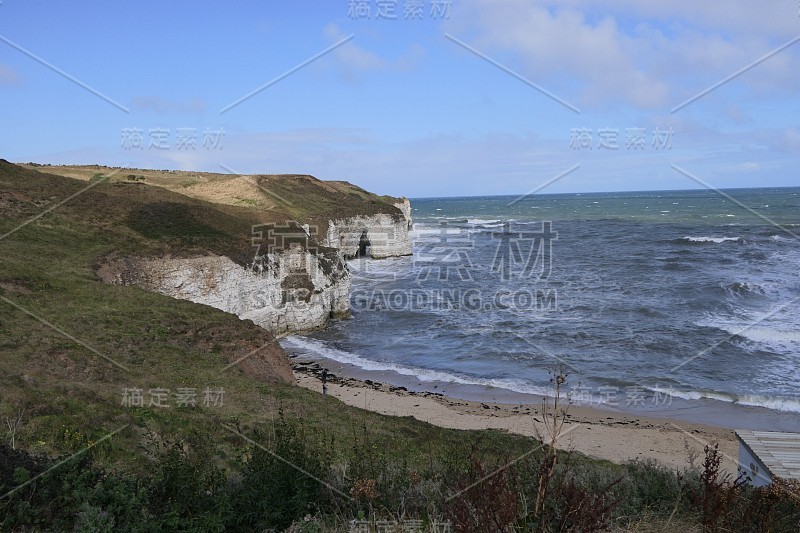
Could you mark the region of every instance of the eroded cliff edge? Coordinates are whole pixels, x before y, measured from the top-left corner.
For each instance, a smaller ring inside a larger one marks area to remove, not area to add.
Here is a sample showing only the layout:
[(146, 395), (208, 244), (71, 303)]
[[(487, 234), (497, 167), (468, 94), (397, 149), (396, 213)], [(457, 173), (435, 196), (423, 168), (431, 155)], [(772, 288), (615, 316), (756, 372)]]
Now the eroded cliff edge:
[[(410, 202), (405, 198), (378, 197), (344, 182), (323, 182), (307, 176), (289, 176), (284, 180), (272, 175), (257, 183), (262, 188), (280, 189), (278, 196), (291, 198), (291, 206), (283, 212), (270, 213), (277, 222), (254, 225), (251, 230), (252, 256), (238, 255), (235, 259), (219, 254), (149, 257), (108, 257), (96, 272), (107, 283), (136, 286), (169, 296), (211, 306), (249, 320), (277, 336), (322, 328), (332, 319), (349, 316), (350, 274), (345, 259), (366, 256), (376, 259), (412, 254), (409, 232), (412, 225)], [(287, 229), (292, 238), (284, 238)]]
[(289, 250), (257, 256), (252, 264), (242, 266), (225, 256), (167, 257), (157, 258), (131, 257), (110, 259), (97, 271), (103, 280), (111, 284), (132, 285), (173, 297), (211, 306), (249, 320), (277, 336), (324, 327), (331, 318), (344, 317), (349, 314), (350, 273), (336, 252), (326, 253), (303, 250)]
[(337, 248), (344, 258), (352, 258), (367, 255), (374, 259), (411, 255), (412, 251), (412, 245), (409, 234), (410, 220), (405, 217), (394, 214), (376, 214), (367, 216), (358, 216), (330, 221), (324, 243), (327, 247)]

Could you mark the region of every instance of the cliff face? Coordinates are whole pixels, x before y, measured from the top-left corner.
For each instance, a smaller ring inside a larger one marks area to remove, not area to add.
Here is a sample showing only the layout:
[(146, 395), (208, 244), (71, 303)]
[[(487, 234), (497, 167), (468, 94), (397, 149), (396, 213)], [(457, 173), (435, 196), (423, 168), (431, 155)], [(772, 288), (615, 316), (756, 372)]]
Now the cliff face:
[(276, 335), (316, 329), (325, 326), (332, 317), (347, 316), (349, 312), (350, 275), (346, 267), (335, 254), (302, 250), (287, 250), (257, 257), (252, 266), (244, 267), (223, 256), (207, 256), (187, 258), (129, 258), (107, 262), (99, 272), (106, 282), (127, 285), (134, 285), (169, 296), (211, 306), (249, 320)]
[[(330, 221), (323, 245), (315, 248), (307, 226), (297, 226), (294, 231), (305, 231), (302, 247), (265, 247), (266, 253), (257, 253), (251, 264), (243, 266), (224, 256), (216, 255), (191, 257), (139, 258), (112, 259), (104, 264), (97, 273), (108, 283), (132, 285), (173, 297), (211, 306), (249, 320), (278, 336), (325, 327), (332, 318), (349, 316), (350, 273), (342, 259), (364, 255), (381, 258), (411, 254), (410, 227), (410, 204), (406, 201), (396, 204), (403, 214), (377, 214), (351, 217)], [(261, 243), (273, 242), (274, 236), (264, 234)]]
[[(411, 254), (411, 206), (406, 198), (379, 197), (343, 182), (323, 182), (307, 176), (263, 177), (259, 185), (280, 191), (279, 197), (297, 211), (294, 215), (288, 212), (270, 213), (273, 219), (284, 220), (252, 225), (251, 245), (258, 246), (254, 258), (247, 257), (246, 247), (219, 246), (213, 242), (188, 256), (122, 258), (107, 261), (98, 272), (106, 282), (137, 286), (173, 297), (211, 306), (250, 320), (277, 336), (326, 327), (331, 318), (349, 315), (350, 274), (344, 259), (358, 257), (384, 258)], [(167, 238), (176, 238), (186, 233), (216, 236), (216, 230), (224, 224), (231, 225), (230, 234), (241, 240), (243, 229), (250, 227), (236, 218), (210, 222), (199, 216), (190, 216), (183, 204), (161, 202), (138, 210), (132, 228), (141, 233)], [(209, 186), (237, 184), (228, 179), (208, 182)], [(326, 221), (319, 226), (311, 226), (290, 220)], [(227, 210), (235, 217), (245, 216), (243, 212)], [(227, 236), (219, 242), (232, 242)]]
[(325, 241), (326, 246), (338, 249), (344, 258), (362, 257), (368, 255), (375, 259), (398, 256), (411, 255), (412, 247), (409, 235), (409, 221), (406, 217), (395, 214), (377, 214), (366, 216), (358, 216), (330, 221)]
[(400, 210), (406, 220), (407, 224), (407, 229), (411, 229), (413, 225), (411, 210), (411, 206), (410, 202), (407, 198), (403, 197), (400, 202), (392, 204)]

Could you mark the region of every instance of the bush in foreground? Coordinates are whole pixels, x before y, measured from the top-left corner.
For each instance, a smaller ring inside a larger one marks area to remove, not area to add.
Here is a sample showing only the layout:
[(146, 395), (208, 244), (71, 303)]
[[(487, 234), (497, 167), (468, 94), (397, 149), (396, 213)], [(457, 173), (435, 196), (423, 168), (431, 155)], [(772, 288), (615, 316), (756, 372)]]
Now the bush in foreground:
[(151, 464), (148, 475), (126, 476), (95, 465), (94, 449), (56, 460), (37, 458), (3, 444), (0, 448), (0, 530), (10, 531), (39, 530), (110, 531), (308, 531), (375, 530), (393, 524), (432, 532), (448, 521), (454, 531), (601, 531), (615, 529), (638, 531), (796, 531), (800, 520), (800, 485), (779, 480), (769, 487), (754, 488), (720, 473), (718, 448), (708, 446), (702, 470), (671, 471), (654, 463), (640, 462), (618, 465), (560, 451), (532, 440), (530, 452), (515, 458), (476, 437), (459, 447), (450, 446), (395, 454), (389, 440), (374, 437), (366, 426), (353, 431), (352, 443), (337, 443), (323, 432), (310, 430), (304, 421), (279, 414), (270, 433), (255, 431), (247, 437), (237, 429), (236, 456), (216, 438), (195, 432), (184, 438), (164, 439), (151, 434), (143, 447)]

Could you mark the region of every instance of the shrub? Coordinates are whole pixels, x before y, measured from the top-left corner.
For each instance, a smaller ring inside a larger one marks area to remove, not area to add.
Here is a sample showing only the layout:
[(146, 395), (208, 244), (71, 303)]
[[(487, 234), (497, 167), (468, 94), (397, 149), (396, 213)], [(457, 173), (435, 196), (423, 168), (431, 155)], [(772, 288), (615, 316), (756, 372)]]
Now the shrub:
[[(17, 530), (26, 527), (50, 530), (70, 530), (76, 528), (80, 530), (103, 531), (106, 526), (131, 531), (146, 531), (143, 521), (147, 504), (144, 485), (136, 478), (125, 478), (111, 474), (93, 465), (92, 449), (76, 456), (68, 456), (52, 461), (31, 457), (22, 452), (12, 450), (0, 444), (0, 462), (3, 478), (0, 505), (0, 530)], [(7, 471), (10, 467), (14, 468), (13, 478), (9, 481)]]
[(195, 531), (223, 531), (231, 513), (227, 478), (214, 455), (214, 448), (211, 435), (193, 432), (189, 438), (162, 441), (151, 436), (151, 444), (148, 451), (155, 460), (155, 473), (149, 484), (149, 511), (158, 517), (161, 527), (172, 530)]
[(313, 442), (302, 422), (288, 419), (280, 410), (275, 425), (274, 441), (269, 445), (262, 434), (256, 433), (253, 440), (254, 444), (242, 469), (241, 478), (237, 481), (233, 497), (237, 527), (253, 527), (259, 530), (274, 528), (282, 530), (309, 514), (313, 515), (325, 509), (331, 501), (332, 492), (326, 485), (330, 470), (332, 442)]

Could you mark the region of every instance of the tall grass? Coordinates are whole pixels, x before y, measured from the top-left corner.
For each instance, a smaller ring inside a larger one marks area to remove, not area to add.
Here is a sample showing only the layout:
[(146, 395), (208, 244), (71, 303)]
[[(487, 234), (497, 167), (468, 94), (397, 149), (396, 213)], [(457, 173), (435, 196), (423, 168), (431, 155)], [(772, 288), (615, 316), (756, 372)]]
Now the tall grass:
[(446, 523), (455, 531), (667, 531), (673, 526), (686, 530), (796, 532), (800, 514), (799, 486), (779, 480), (770, 487), (755, 488), (718, 474), (719, 453), (714, 446), (707, 448), (703, 470), (672, 471), (652, 463), (640, 462), (616, 465), (545, 447), (532, 439), (533, 452), (518, 458), (477, 437), (456, 446), (442, 446), (414, 453), (393, 453), (391, 440), (372, 433), (368, 427), (353, 427), (350, 442), (337, 442), (330, 433), (313, 429), (305, 420), (279, 413), (270, 432), (254, 431), (235, 442), (238, 453), (232, 459), (216, 435), (199, 433), (167, 439), (151, 435), (144, 445), (150, 473), (128, 476), (97, 466), (93, 449), (52, 468), (57, 462), (34, 457), (0, 444), (0, 493), (12, 492), (0, 500), (0, 529), (8, 531), (25, 529), (159, 531), (342, 531), (356, 524), (376, 532), (380, 526), (410, 524), (432, 532)]

